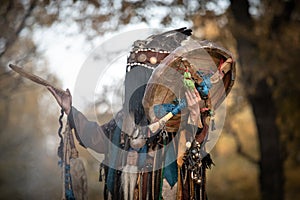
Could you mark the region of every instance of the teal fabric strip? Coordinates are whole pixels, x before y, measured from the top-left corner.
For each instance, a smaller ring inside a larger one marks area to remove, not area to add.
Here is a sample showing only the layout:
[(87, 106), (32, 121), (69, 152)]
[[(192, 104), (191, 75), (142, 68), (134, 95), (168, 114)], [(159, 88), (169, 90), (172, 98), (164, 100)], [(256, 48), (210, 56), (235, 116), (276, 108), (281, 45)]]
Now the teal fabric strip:
[(113, 144), (111, 145), (109, 153), (110, 153), (109, 158), (109, 163), (108, 174), (106, 180), (107, 187), (110, 192), (113, 193), (114, 187), (114, 177), (116, 172), (115, 168), (117, 167), (116, 165), (116, 161), (118, 156), (120, 139), (121, 133), (122, 122), (124, 121), (120, 120), (121, 121), (117, 122), (117, 126), (115, 130), (114, 131), (112, 141)]
[(170, 185), (172, 187), (176, 184), (178, 180), (177, 165), (176, 157), (174, 149), (174, 147), (172, 144), (172, 140), (171, 143), (167, 146), (167, 150), (165, 153), (165, 164), (167, 165), (164, 170), (164, 177)]
[(177, 100), (176, 104), (162, 104), (154, 105), (154, 111), (155, 115), (157, 118), (161, 118), (170, 112), (174, 115), (178, 114), (181, 110), (187, 106), (186, 101), (185, 99), (179, 99), (181, 100)]

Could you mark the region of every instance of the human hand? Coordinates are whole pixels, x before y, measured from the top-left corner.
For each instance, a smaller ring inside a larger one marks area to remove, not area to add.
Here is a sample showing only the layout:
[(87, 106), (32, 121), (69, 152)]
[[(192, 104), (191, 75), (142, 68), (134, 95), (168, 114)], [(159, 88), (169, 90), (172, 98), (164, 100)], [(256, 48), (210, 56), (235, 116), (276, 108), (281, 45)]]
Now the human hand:
[(67, 115), (70, 113), (72, 102), (72, 97), (70, 92), (69, 89), (63, 92), (53, 87), (49, 86), (47, 88), (52, 94), (55, 98), (59, 105), (64, 111)]
[(187, 103), (188, 108), (190, 112), (190, 119), (195, 122), (197, 122), (200, 118), (200, 108), (199, 104), (201, 100), (201, 98), (196, 88), (193, 89), (195, 90), (188, 90), (185, 92)]

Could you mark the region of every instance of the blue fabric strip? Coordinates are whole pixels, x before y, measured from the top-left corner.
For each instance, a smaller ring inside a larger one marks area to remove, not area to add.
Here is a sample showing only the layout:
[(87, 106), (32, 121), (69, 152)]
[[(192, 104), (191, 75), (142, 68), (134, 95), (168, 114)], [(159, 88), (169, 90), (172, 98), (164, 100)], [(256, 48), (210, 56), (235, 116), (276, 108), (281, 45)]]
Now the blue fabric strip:
[(153, 109), (154, 109), (155, 116), (158, 118), (161, 118), (167, 114), (167, 113), (172, 112), (173, 115), (175, 115), (179, 113), (182, 109), (186, 107), (186, 101), (185, 99), (181, 99), (178, 103), (179, 104), (161, 104), (155, 105)]
[(139, 148), (138, 154), (139, 152), (138, 156), (139, 154), (138, 161), (138, 166), (144, 166), (146, 161), (147, 156), (148, 146), (146, 143), (140, 150)]
[(115, 167), (116, 169), (116, 162), (119, 149), (119, 145), (121, 133), (122, 122), (124, 121), (120, 120), (121, 121), (117, 122), (117, 126), (114, 131), (113, 135), (112, 142), (113, 143), (110, 148), (110, 153), (111, 151), (109, 163), (110, 165), (108, 169), (107, 182), (106, 182), (108, 190), (112, 193), (113, 193), (114, 185), (114, 176), (116, 172)]
[(154, 111), (155, 115), (157, 118), (161, 118), (167, 114), (168, 113), (172, 111), (175, 107), (175, 105), (173, 104), (158, 104), (160, 105), (155, 105), (154, 107)]
[(202, 72), (197, 71), (198, 74), (202, 77), (203, 81), (201, 82), (197, 88), (198, 91), (203, 98), (203, 96), (206, 97), (209, 93), (210, 88), (211, 90), (212, 84), (210, 79), (212, 75), (210, 74), (204, 75), (204, 73)]
[(178, 179), (177, 166), (176, 157), (174, 149), (174, 147), (172, 144), (172, 140), (171, 142), (167, 147), (165, 155), (165, 164), (167, 165), (164, 170), (164, 177), (170, 185), (172, 187), (176, 184)]
[(175, 115), (179, 113), (182, 109), (186, 107), (186, 100), (184, 99), (180, 99), (180, 100), (174, 109), (171, 111), (173, 115)]

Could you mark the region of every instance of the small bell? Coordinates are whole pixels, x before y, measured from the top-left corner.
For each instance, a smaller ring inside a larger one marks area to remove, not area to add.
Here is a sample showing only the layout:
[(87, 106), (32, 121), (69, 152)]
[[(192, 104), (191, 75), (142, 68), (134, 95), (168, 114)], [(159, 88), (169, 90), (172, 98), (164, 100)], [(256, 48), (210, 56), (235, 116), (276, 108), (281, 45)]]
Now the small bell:
[(191, 145), (192, 145), (190, 141), (186, 142), (186, 148), (189, 149), (190, 149)]

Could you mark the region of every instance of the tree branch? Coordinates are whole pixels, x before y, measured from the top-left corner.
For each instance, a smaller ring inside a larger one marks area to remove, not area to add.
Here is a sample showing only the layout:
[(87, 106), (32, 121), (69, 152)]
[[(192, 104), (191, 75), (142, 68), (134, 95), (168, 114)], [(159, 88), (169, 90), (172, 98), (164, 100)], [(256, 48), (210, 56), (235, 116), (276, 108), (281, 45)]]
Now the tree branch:
[(10, 39), (7, 40), (6, 47), (0, 54), (0, 58), (4, 55), (11, 45), (13, 45), (20, 33), (24, 28), (25, 27), (25, 23), (28, 18), (31, 14), (36, 5), (37, 1), (35, 0), (33, 0), (29, 7), (26, 11), (18, 26), (15, 31), (12, 35)]

